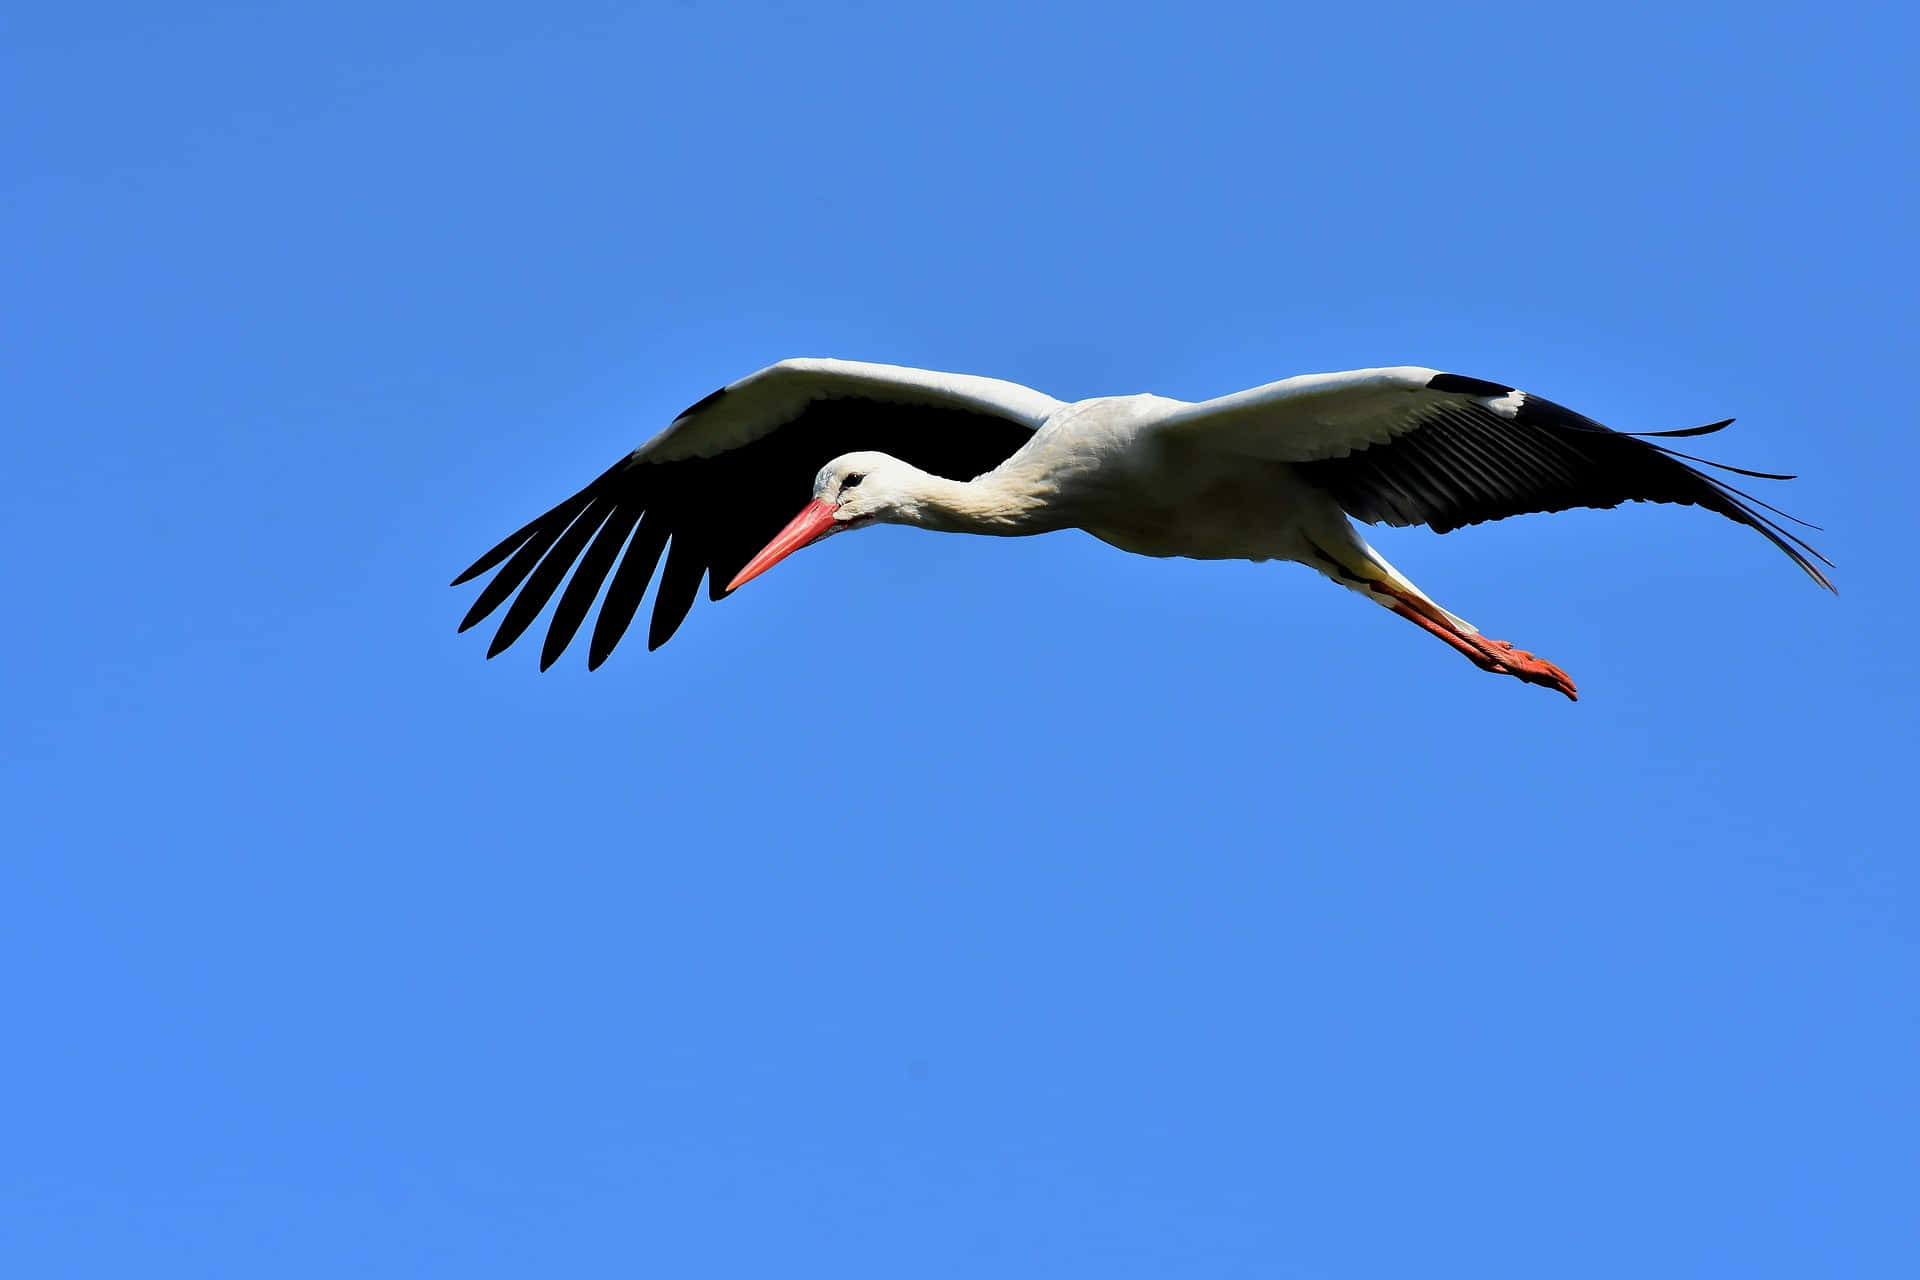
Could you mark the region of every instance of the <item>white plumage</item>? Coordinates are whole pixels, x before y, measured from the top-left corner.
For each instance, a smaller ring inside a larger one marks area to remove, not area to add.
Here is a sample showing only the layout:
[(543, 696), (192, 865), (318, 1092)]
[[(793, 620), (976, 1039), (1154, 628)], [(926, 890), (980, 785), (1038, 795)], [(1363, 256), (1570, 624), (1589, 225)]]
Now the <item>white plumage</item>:
[[(1416, 623), (1487, 669), (1577, 695), (1559, 668), (1480, 633), (1427, 597), (1359, 537), (1350, 519), (1440, 530), (1518, 514), (1638, 500), (1697, 504), (1760, 531), (1825, 588), (1824, 558), (1760, 510), (1783, 514), (1687, 464), (1696, 460), (1505, 385), (1413, 366), (1299, 376), (1196, 404), (1146, 394), (1066, 402), (1005, 380), (827, 359), (783, 360), (706, 397), (584, 489), (503, 540), (455, 580), (457, 585), (500, 565), (460, 626), (465, 631), (513, 597), (488, 653), (492, 657), (519, 638), (560, 590), (541, 656), (543, 670), (568, 646), (606, 585), (587, 660), (596, 668), (622, 637), (662, 559), (648, 641), (655, 648), (678, 628), (704, 580), (716, 600), (799, 548), (832, 534), (878, 522), (1011, 537), (1077, 527), (1125, 550), (1156, 556), (1297, 560)], [(1721, 429), (1727, 421), (1647, 437), (1693, 436)]]

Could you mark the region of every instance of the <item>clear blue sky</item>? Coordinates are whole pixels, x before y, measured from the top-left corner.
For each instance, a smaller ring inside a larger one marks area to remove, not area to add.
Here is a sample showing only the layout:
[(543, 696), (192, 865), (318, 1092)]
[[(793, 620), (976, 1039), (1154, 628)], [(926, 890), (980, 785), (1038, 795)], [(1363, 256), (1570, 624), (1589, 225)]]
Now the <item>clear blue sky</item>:
[[(6, 419), (5, 856), (0, 861), (0, 1273), (22, 1277), (1027, 1276), (1910, 1277), (1920, 1253), (1914, 662), (1915, 22), (1904, 6), (1202, 5), (16, 5), (0, 47), (0, 409)], [(1073, 533), (1018, 543), (879, 529), (802, 554), (719, 607), (702, 602), (672, 644), (536, 674), (536, 644), (486, 663), (451, 575), (724, 380), (802, 353), (1013, 377), (1065, 398), (1144, 390), (1197, 399), (1299, 372), (1413, 362), (1522, 385), (1627, 429), (1739, 418), (1712, 456), (1804, 476), (1762, 495), (1823, 524), (1842, 595), (1828, 598), (1754, 534), (1697, 511), (1639, 506), (1374, 540), (1446, 605), (1568, 669), (1582, 703), (1480, 673), (1435, 641), (1296, 567), (1138, 560)]]

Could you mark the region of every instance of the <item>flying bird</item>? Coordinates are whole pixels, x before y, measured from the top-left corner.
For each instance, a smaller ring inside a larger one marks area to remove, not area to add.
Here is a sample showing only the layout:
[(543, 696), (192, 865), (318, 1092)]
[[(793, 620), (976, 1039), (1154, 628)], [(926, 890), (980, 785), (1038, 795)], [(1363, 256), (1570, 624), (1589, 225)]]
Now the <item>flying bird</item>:
[(1012, 381), (834, 359), (788, 359), (712, 392), (584, 488), (502, 540), (455, 579), (456, 586), (498, 567), (459, 626), (466, 631), (512, 599), (487, 651), (490, 658), (517, 641), (559, 591), (540, 657), (543, 671), (568, 647), (606, 586), (588, 648), (588, 669), (600, 667), (625, 633), (659, 567), (647, 645), (656, 649), (679, 628), (704, 580), (717, 601), (799, 549), (846, 530), (887, 522), (946, 532), (1020, 536), (1077, 527), (1124, 551), (1159, 557), (1298, 561), (1399, 615), (1455, 648), (1481, 668), (1577, 696), (1574, 684), (1558, 666), (1494, 639), (1439, 605), (1365, 543), (1350, 521), (1448, 530), (1516, 515), (1642, 501), (1698, 505), (1758, 531), (1829, 591), (1825, 558), (1769, 515), (1792, 518), (1688, 463), (1768, 480), (1793, 478), (1705, 462), (1651, 441), (1717, 432), (1732, 421), (1640, 434), (1617, 432), (1555, 403), (1503, 384), (1414, 366), (1301, 375), (1197, 404), (1146, 394), (1063, 402)]

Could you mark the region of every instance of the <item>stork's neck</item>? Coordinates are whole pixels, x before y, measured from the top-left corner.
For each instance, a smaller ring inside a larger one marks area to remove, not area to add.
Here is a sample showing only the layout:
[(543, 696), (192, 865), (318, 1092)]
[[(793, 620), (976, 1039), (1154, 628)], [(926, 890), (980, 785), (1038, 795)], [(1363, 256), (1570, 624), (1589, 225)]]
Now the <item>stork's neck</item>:
[(936, 531), (1009, 536), (1041, 532), (1057, 527), (1048, 517), (1048, 492), (1033, 486), (1025, 476), (995, 470), (970, 481), (956, 481), (918, 471), (911, 489), (897, 504), (890, 520)]

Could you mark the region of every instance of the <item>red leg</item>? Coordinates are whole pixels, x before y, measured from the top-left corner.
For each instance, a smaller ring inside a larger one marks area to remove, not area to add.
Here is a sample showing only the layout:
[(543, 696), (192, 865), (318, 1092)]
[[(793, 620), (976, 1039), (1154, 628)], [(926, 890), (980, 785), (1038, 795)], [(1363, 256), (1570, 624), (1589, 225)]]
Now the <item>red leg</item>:
[(1390, 584), (1370, 583), (1374, 588), (1403, 602), (1389, 607), (1395, 612), (1451, 645), (1484, 670), (1514, 676), (1522, 680), (1557, 690), (1572, 700), (1578, 701), (1576, 687), (1566, 673), (1552, 663), (1540, 659), (1503, 641), (1493, 640), (1477, 634), (1460, 632), (1428, 616), (1406, 600), (1405, 594)]
[(1506, 642), (1459, 630), (1429, 612), (1434, 606), (1387, 580), (1350, 571), (1342, 562), (1317, 545), (1309, 544), (1316, 556), (1336, 580), (1364, 587), (1371, 595), (1384, 596), (1397, 602), (1386, 607), (1456, 648), (1484, 671), (1511, 675), (1526, 682), (1552, 688), (1577, 702), (1577, 689), (1566, 673), (1556, 666)]

